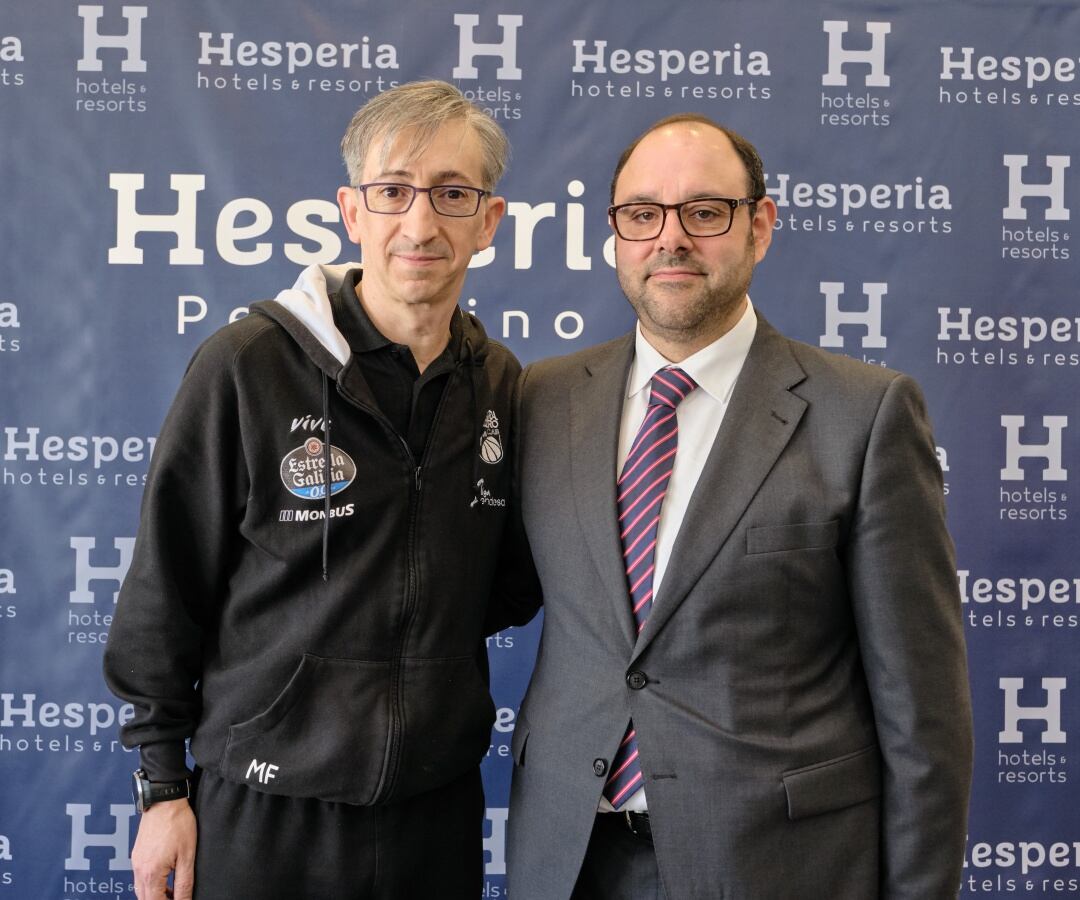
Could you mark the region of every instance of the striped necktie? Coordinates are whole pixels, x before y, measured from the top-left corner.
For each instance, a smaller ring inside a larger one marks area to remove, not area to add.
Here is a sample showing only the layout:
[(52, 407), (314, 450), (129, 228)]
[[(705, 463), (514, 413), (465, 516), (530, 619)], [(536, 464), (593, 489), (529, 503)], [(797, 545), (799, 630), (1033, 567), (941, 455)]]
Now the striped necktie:
[[(631, 605), (639, 634), (645, 624), (652, 607), (656, 541), (662, 503), (672, 473), (678, 442), (677, 406), (697, 385), (683, 370), (669, 366), (653, 375), (647, 412), (630, 449), (617, 484), (618, 519)], [(641, 785), (643, 778), (638, 757), (636, 732), (631, 721), (612, 762), (611, 774), (603, 790), (604, 795), (617, 811)]]

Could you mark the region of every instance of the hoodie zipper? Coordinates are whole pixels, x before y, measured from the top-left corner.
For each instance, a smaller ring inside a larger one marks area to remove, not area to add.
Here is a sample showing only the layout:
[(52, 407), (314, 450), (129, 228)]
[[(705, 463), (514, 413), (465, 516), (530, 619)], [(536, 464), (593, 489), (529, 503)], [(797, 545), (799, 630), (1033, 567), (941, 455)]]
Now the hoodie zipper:
[(419, 568), (417, 564), (416, 527), (420, 497), (423, 486), (423, 467), (431, 451), (455, 376), (461, 367), (457, 367), (449, 373), (449, 378), (433, 417), (422, 459), (418, 464), (406, 439), (396, 431), (392, 424), (379, 409), (361, 401), (350, 394), (344, 395), (354, 406), (366, 412), (378, 421), (397, 438), (413, 470), (410, 488), (406, 545), (407, 577), (406, 593), (391, 661), (390, 706), (390, 736), (385, 757), (383, 777), (371, 802), (378, 803), (391, 794), (397, 782), (400, 763), (404, 711), (402, 661), (410, 627), (414, 619), (416, 601), (419, 591)]
[[(444, 408), (448, 400), (458, 368), (451, 372), (432, 420), (422, 458), (414, 470), (413, 489), (411, 493), (407, 536), (408, 586), (392, 660), (391, 675), (391, 731), (385, 776), (376, 797), (376, 802), (390, 795), (396, 787), (400, 765), (404, 711), (403, 668), (402, 662), (411, 626), (415, 620), (415, 608), (419, 590), (419, 568), (417, 564), (416, 525), (423, 482), (423, 468), (434, 445)], [(412, 459), (412, 454), (403, 438), (398, 436)]]

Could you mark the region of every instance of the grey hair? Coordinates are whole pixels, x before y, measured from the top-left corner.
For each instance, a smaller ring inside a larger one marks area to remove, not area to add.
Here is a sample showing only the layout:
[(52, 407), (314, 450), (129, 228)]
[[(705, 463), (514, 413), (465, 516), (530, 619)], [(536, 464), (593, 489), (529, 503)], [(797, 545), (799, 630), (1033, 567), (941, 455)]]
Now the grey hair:
[(480, 141), (482, 152), (482, 189), (493, 190), (506, 169), (510, 151), (509, 142), (502, 128), (481, 109), (465, 97), (459, 89), (443, 81), (430, 80), (403, 84), (379, 94), (358, 109), (352, 118), (341, 142), (341, 150), (351, 186), (360, 183), (365, 162), (375, 143), (379, 142), (380, 164), (384, 165), (394, 141), (406, 130), (411, 132), (405, 156), (411, 160), (421, 153), (441, 127), (449, 122), (462, 121), (469, 125)]

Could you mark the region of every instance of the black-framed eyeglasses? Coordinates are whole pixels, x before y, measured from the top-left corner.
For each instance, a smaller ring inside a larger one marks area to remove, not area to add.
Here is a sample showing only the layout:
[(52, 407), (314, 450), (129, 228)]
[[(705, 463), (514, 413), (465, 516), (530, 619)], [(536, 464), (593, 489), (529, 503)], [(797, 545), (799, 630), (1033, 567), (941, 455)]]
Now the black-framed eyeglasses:
[(639, 241), (655, 239), (662, 233), (668, 210), (675, 210), (684, 231), (692, 237), (709, 237), (724, 235), (730, 230), (736, 209), (744, 205), (753, 205), (761, 199), (748, 197), (739, 199), (716, 197), (694, 198), (674, 205), (649, 202), (635, 202), (609, 206), (608, 214), (617, 234), (624, 240)]
[(426, 193), (435, 212), (441, 215), (455, 217), (469, 217), (475, 215), (484, 196), (491, 192), (469, 186), (457, 185), (441, 185), (425, 188), (399, 183), (369, 183), (355, 186), (363, 194), (366, 207), (370, 212), (380, 214), (402, 214), (409, 211), (418, 193)]

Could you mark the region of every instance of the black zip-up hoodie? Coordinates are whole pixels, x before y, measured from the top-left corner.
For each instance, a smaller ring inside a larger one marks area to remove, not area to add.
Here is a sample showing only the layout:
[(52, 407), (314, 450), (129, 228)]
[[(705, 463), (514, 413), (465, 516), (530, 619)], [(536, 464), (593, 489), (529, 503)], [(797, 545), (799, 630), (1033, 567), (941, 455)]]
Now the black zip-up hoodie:
[[(328, 298), (349, 267), (312, 267), (288, 290), (212, 336), (196, 352), (163, 427), (151, 462), (132, 565), (123, 584), (105, 655), (105, 678), (114, 693), (135, 705), (135, 716), (121, 728), (124, 746), (139, 746), (151, 780), (183, 778), (185, 738), (198, 765), (263, 792), (367, 805), (394, 800), (435, 788), (477, 765), (487, 748), (494, 714), (480, 639), (510, 503), (509, 441), (512, 387), (521, 366), (505, 347), (489, 340), (474, 317), (456, 312), (460, 347), (420, 460), (381, 412), (333, 321)], [(322, 487), (328, 459), (333, 490)]]

